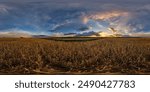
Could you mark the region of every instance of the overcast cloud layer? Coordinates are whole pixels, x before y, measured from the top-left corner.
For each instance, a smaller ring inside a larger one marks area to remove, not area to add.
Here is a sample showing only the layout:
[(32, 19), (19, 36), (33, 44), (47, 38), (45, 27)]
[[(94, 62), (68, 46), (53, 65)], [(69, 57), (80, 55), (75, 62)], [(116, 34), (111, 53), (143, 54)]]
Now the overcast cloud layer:
[(0, 3), (0, 34), (2, 34), (9, 33), (9, 34), (17, 32), (18, 32), (20, 36), (21, 31), (24, 34), (38, 35), (67, 34), (81, 34), (93, 32), (102, 32), (111, 33), (110, 29), (108, 28), (113, 28), (118, 31), (116, 32), (119, 34), (134, 36), (144, 36), (149, 37), (150, 35), (150, 1), (148, 0), (93, 0), (1, 0)]

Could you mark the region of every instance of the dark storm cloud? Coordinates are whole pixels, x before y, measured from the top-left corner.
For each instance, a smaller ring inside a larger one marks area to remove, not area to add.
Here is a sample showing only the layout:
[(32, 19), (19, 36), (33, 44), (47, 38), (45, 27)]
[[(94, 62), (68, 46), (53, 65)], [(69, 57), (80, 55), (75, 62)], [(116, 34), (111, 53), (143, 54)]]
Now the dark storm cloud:
[[(64, 33), (77, 32), (83, 31), (78, 29), (83, 28), (92, 28), (93, 26), (93, 30), (89, 29), (89, 31), (93, 31), (97, 28), (98, 29), (99, 28), (106, 29), (102, 27), (107, 25), (102, 21), (92, 20), (91, 19), (89, 23), (83, 23), (82, 18), (92, 16), (98, 13), (108, 12), (113, 11), (121, 11), (130, 13), (130, 14), (129, 18), (124, 17), (120, 17), (122, 18), (121, 20), (119, 16), (116, 20), (112, 20), (109, 22), (114, 22), (113, 26), (117, 28), (122, 31), (124, 31), (119, 28), (123, 28), (126, 27), (127, 31), (132, 30), (132, 32), (150, 32), (150, 21), (149, 23), (150, 17), (150, 1), (148, 0), (1, 0), (0, 3), (0, 31), (6, 31), (11, 29), (15, 29), (28, 31), (32, 33), (46, 34), (50, 34), (52, 32), (60, 32)], [(119, 23), (120, 27), (119, 27), (115, 25)]]

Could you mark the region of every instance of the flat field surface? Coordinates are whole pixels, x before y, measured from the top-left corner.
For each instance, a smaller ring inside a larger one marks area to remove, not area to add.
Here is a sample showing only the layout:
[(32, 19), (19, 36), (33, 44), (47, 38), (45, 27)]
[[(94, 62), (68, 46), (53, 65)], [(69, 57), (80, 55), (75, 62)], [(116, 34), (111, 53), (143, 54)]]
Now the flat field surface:
[(150, 74), (150, 38), (97, 38), (79, 37), (69, 38), (71, 37), (60, 38), (54, 37), (56, 38), (45, 38), (41, 39), (35, 38), (0, 38), (0, 74)]

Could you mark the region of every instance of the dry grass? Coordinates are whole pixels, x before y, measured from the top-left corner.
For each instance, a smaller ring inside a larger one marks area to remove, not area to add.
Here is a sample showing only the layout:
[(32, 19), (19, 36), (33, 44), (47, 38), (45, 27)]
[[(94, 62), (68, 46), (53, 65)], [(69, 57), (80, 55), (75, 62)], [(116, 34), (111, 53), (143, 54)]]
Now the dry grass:
[(22, 38), (24, 39), (10, 38), (1, 38), (0, 41), (0, 73), (3, 74), (150, 74), (150, 38), (99, 38), (98, 40), (79, 42), (75, 41), (69, 42), (61, 41), (57, 41), (45, 39), (28, 39)]

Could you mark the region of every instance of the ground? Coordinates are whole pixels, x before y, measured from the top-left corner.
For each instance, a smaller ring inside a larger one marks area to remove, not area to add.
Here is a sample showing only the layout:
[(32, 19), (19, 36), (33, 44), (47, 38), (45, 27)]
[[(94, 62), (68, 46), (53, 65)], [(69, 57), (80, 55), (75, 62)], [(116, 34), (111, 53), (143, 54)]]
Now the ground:
[(0, 74), (150, 74), (150, 38), (99, 38), (77, 37), (67, 37), (63, 38), (56, 37), (52, 38), (45, 38), (41, 39), (35, 38), (0, 38)]

